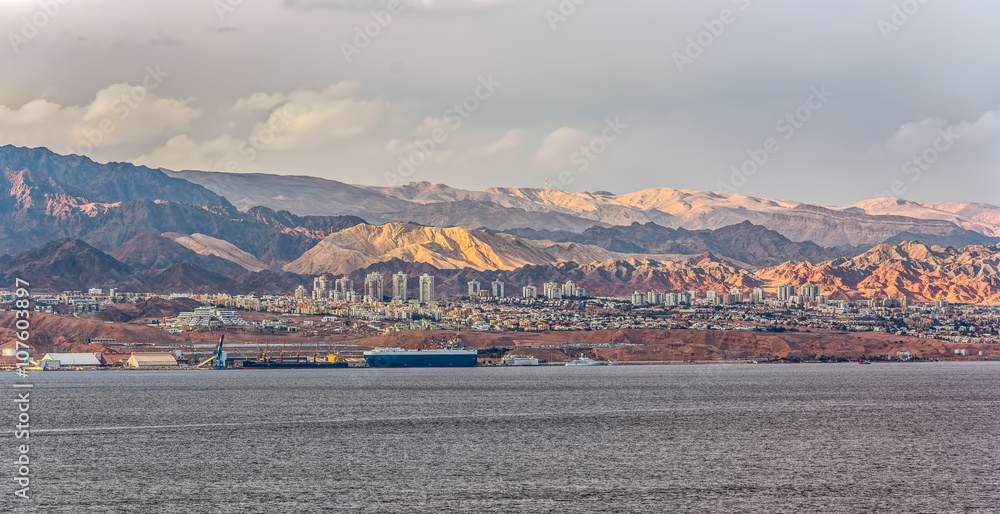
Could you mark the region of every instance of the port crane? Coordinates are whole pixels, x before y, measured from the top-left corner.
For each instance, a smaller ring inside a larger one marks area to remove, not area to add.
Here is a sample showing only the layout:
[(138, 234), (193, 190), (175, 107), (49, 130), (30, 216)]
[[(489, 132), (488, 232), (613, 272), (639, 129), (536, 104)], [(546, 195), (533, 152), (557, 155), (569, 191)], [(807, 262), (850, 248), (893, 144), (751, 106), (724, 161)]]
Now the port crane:
[(214, 369), (225, 369), (226, 365), (226, 354), (222, 351), (224, 339), (224, 334), (222, 334), (218, 344), (215, 349), (212, 356), (196, 366), (196, 368), (201, 368), (211, 362), (215, 361)]

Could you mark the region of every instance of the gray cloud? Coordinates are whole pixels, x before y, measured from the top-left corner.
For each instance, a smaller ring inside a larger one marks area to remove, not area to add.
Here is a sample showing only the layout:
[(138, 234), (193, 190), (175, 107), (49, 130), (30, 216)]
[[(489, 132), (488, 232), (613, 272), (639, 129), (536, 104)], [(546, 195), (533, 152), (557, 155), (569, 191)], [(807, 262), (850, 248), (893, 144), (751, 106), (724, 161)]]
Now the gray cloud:
[[(70, 3), (16, 53), (9, 45), (0, 51), (0, 143), (73, 147), (107, 115), (120, 127), (87, 153), (100, 160), (129, 160), (160, 166), (222, 169), (235, 160), (243, 171), (317, 175), (349, 182), (381, 185), (405, 157), (444, 122), (449, 111), (475, 93), (480, 77), (492, 75), (503, 84), (440, 143), (411, 177), (463, 187), (516, 186), (538, 187), (564, 173), (566, 189), (627, 191), (657, 186), (715, 190), (771, 137), (781, 146), (739, 189), (741, 193), (844, 205), (864, 199), (905, 180), (905, 196), (914, 200), (999, 202), (1000, 68), (989, 64), (1000, 37), (991, 25), (1000, 17), (1000, 5), (982, 0), (957, 3), (928, 2), (904, 21), (892, 9), (904, 0), (757, 0), (584, 2), (570, 11), (561, 0), (409, 1), (401, 14), (360, 36), (386, 2), (274, 0), (240, 4), (219, 14), (210, 1), (95, 0)], [(903, 170), (941, 126), (969, 131), (914, 182)], [(147, 67), (158, 65), (170, 75), (121, 121), (112, 103), (144, 79)], [(777, 123), (809, 101), (811, 87), (824, 85), (835, 95), (787, 138)], [(288, 105), (296, 117), (250, 160), (240, 151)], [(629, 126), (594, 159), (580, 158), (579, 145), (597, 138), (613, 116)], [(0, 3), (4, 32), (21, 33), (21, 16), (31, 16), (37, 7), (31, 2)], [(676, 55), (698, 54), (679, 72)], [(161, 37), (183, 44), (149, 45)], [(347, 61), (343, 45), (358, 48)], [(731, 23), (717, 22), (729, 10)]]

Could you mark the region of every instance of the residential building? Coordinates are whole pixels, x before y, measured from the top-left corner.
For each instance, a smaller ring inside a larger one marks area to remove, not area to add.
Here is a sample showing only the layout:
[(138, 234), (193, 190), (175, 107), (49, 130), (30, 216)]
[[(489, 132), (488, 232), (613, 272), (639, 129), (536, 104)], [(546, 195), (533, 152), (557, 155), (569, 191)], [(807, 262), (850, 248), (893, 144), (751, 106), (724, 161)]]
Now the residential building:
[(392, 298), (406, 301), (408, 297), (407, 291), (408, 283), (408, 274), (401, 272), (392, 275)]
[(384, 280), (382, 274), (378, 272), (372, 272), (365, 278), (365, 297), (368, 301), (381, 302), (384, 297)]
[(419, 301), (422, 303), (428, 303), (434, 301), (435, 297), (434, 287), (435, 288), (435, 277), (425, 273), (419, 277)]

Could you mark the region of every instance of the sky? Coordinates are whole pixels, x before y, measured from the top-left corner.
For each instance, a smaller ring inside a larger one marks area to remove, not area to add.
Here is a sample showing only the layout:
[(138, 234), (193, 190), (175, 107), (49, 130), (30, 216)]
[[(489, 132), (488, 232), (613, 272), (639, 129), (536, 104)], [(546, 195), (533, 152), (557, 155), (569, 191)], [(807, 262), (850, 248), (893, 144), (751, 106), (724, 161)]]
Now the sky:
[(629, 192), (654, 187), (718, 190), (831, 205), (849, 205), (868, 198), (891, 196), (926, 202), (1000, 202), (1000, 33), (1000, 2), (982, 0), (449, 0), (0, 0), (0, 144), (49, 148), (61, 154), (84, 154), (100, 162), (125, 161), (154, 167), (317, 176), (357, 184), (380, 186), (425, 181), (472, 189), (545, 186), (575, 191)]

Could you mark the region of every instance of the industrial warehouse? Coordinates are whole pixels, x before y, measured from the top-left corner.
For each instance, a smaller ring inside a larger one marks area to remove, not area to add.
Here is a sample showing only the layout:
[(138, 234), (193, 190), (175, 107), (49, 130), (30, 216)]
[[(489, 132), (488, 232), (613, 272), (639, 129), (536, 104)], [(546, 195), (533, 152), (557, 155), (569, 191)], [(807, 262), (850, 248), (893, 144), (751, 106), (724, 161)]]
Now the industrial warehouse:
[[(23, 348), (15, 348), (14, 342), (0, 346), (0, 368), (5, 370), (21, 367), (31, 370), (89, 370), (118, 368), (123, 369), (170, 369), (177, 368), (180, 364), (178, 360), (179, 352), (170, 353), (166, 352), (98, 353), (81, 352), (59, 353), (47, 353), (36, 360), (33, 347)], [(27, 367), (24, 361), (17, 358), (17, 351), (28, 352)]]

